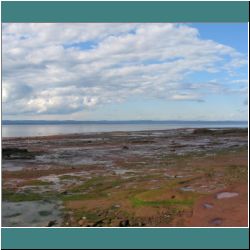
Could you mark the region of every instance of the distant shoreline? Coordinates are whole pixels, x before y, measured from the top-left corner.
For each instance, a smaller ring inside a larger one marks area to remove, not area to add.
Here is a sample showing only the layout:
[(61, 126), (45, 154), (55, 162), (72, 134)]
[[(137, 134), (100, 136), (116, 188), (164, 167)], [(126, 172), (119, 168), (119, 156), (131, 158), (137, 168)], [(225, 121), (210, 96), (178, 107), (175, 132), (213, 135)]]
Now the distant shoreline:
[(229, 121), (231, 120), (223, 121), (214, 121), (188, 120), (190, 121), (182, 120), (111, 120), (89, 121), (67, 120), (57, 120), (59, 121), (53, 120), (2, 120), (2, 125), (68, 125), (74, 125), (78, 124), (89, 125), (104, 125), (106, 124), (111, 125), (122, 124), (120, 125), (127, 124), (132, 124), (130, 125), (136, 124), (134, 125), (146, 124), (150, 125), (151, 124), (161, 124), (172, 125), (179, 124), (177, 125), (188, 124), (186, 125), (199, 124), (201, 125), (206, 124), (212, 124), (210, 125), (217, 124), (248, 124), (248, 121)]
[(134, 130), (123, 130), (103, 131), (99, 131), (79, 132), (66, 133), (48, 134), (36, 134), (32, 135), (12, 136), (3, 136), (2, 134), (2, 139), (7, 140), (11, 139), (12, 140), (23, 138), (22, 139), (28, 138), (30, 139), (39, 138), (68, 138), (86, 135), (87, 137), (90, 136), (94, 136), (98, 135), (99, 136), (103, 134), (124, 133), (128, 134), (131, 133), (146, 133), (150, 134), (157, 133), (163, 133), (167, 131), (174, 131), (178, 130), (183, 131), (201, 129), (209, 130), (213, 131), (218, 130), (248, 130), (248, 127), (177, 127), (179, 128), (174, 128), (154, 129)]

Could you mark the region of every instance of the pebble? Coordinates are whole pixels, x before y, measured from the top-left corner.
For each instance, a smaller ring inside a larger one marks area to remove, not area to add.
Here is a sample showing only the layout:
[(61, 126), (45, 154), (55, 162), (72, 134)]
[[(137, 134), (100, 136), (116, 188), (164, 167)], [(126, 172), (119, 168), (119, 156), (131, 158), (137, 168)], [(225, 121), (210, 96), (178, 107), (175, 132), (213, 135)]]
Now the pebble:
[(215, 225), (217, 226), (221, 224), (223, 220), (220, 218), (214, 218), (216, 219), (212, 219), (210, 222)]
[(204, 203), (203, 206), (204, 208), (209, 209), (213, 208), (213, 205), (208, 203)]
[(125, 221), (121, 221), (119, 225), (121, 227), (127, 227), (131, 224), (129, 224), (129, 220), (123, 220)]
[(141, 222), (138, 222), (137, 226), (138, 224), (138, 227), (142, 227), (145, 226), (145, 223)]
[(82, 219), (81, 218), (78, 222), (79, 227), (80, 226), (83, 226), (84, 224), (84, 220)]
[(120, 220), (118, 219), (113, 219), (110, 224), (111, 227), (119, 227), (120, 225)]
[(52, 220), (54, 221), (49, 221), (49, 222), (47, 226), (47, 227), (51, 227), (55, 225), (57, 222), (56, 220)]
[(63, 195), (67, 195), (69, 193), (66, 191), (62, 191), (61, 194)]

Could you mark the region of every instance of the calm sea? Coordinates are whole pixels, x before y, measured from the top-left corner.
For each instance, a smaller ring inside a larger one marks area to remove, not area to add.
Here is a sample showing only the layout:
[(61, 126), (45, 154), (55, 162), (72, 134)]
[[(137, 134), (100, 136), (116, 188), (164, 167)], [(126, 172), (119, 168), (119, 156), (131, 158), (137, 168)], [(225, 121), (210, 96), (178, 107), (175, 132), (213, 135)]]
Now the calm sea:
[(155, 130), (162, 130), (180, 128), (215, 128), (238, 127), (248, 127), (247, 122), (186, 122), (188, 123), (183, 122), (169, 123), (167, 122), (163, 124), (162, 123), (156, 124), (158, 123), (133, 124), (76, 124), (44, 125), (46, 124), (38, 125), (2, 125), (2, 137), (17, 137), (40, 136), (54, 135), (65, 134), (83, 133), (100, 132), (123, 131), (132, 131)]

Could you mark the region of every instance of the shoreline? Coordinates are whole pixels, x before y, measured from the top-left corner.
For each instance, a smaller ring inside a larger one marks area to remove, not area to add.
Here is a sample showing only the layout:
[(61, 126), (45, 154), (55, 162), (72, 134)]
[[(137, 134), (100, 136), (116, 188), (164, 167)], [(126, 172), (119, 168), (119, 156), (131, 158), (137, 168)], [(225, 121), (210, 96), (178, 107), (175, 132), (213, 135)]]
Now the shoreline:
[[(105, 131), (90, 132), (72, 133), (65, 133), (46, 135), (24, 136), (2, 137), (2, 140), (29, 139), (35, 138), (38, 139), (46, 138), (51, 137), (59, 138), (60, 137), (82, 136), (106, 134), (115, 133), (133, 133), (140, 132), (144, 133), (149, 132), (164, 132), (172, 130), (191, 130), (200, 129), (219, 130), (228, 130), (232, 129), (241, 130), (248, 130), (248, 126), (244, 127), (233, 127), (229, 126), (231, 127), (184, 127), (178, 128), (158, 129), (138, 130), (125, 130)], [(9, 125), (4, 125), (7, 126)]]

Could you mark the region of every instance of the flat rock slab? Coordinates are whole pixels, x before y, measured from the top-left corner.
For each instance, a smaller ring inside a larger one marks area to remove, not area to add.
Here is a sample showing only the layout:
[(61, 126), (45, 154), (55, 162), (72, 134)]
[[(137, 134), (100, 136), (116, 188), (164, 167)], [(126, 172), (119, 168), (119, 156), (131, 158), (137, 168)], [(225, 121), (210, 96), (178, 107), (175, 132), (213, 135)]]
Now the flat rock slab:
[(239, 193), (233, 192), (220, 192), (222, 193), (218, 193), (216, 196), (217, 199), (224, 199), (231, 198), (235, 197), (239, 195)]

